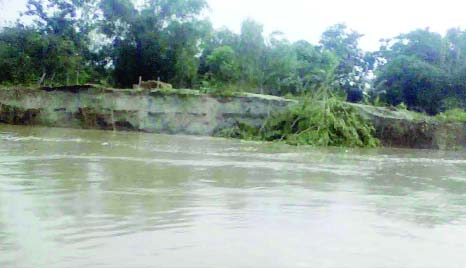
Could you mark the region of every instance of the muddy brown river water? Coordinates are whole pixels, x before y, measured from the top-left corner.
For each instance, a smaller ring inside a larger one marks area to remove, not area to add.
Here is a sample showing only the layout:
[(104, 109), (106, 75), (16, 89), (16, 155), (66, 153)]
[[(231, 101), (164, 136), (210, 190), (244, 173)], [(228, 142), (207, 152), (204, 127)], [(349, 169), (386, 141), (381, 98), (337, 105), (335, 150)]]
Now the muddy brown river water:
[(0, 125), (0, 267), (135, 267), (213, 267), (241, 267), (379, 268), (466, 268), (466, 153), (459, 152), (383, 149), (317, 149), (209, 138), (46, 128), (17, 127)]

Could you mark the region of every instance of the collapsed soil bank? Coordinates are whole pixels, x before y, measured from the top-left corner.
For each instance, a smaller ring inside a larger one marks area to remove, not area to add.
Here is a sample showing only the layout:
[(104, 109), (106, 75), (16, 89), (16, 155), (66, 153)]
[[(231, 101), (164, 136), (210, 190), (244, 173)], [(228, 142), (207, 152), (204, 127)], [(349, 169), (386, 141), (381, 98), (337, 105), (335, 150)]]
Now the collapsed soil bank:
[[(296, 105), (295, 101), (271, 96), (248, 94), (233, 96), (211, 96), (188, 90), (128, 90), (108, 89), (89, 86), (34, 89), (10, 88), (0, 90), (0, 122), (10, 124), (93, 129), (142, 131), (152, 133), (184, 134), (193, 135), (212, 136), (241, 122), (250, 125), (260, 127), (271, 113), (286, 109), (291, 105)], [(385, 146), (433, 149), (449, 149), (466, 148), (466, 123), (449, 124), (436, 121), (431, 118), (400, 111), (394, 111), (384, 108), (361, 105), (355, 105), (363, 117), (370, 121), (376, 127), (376, 135)]]

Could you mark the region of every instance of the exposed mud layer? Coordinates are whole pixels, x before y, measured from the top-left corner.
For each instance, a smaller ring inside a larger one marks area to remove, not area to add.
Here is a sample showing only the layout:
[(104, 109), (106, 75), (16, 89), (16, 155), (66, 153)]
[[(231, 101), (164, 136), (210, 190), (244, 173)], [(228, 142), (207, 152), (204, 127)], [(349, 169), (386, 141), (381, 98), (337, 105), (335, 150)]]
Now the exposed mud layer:
[(41, 124), (37, 119), (41, 112), (41, 109), (26, 109), (19, 107), (2, 104), (0, 100), (0, 122), (9, 124), (22, 125), (30, 125)]
[[(260, 127), (271, 113), (285, 109), (297, 102), (275, 97), (250, 94), (238, 96), (207, 96), (195, 91), (181, 90), (124, 90), (100, 88), (87, 85), (81, 86), (35, 89), (0, 89), (0, 122), (9, 124), (28, 125), (39, 125), (61, 127), (134, 131), (158, 133), (198, 135), (210, 136), (232, 127), (240, 123)], [(466, 124), (449, 124), (437, 122), (431, 118), (400, 111), (361, 105), (354, 106), (361, 111), (361, 115), (374, 124), (377, 136), (385, 146), (414, 148), (439, 149), (466, 148)]]
[(390, 147), (402, 147), (424, 149), (454, 149), (463, 147), (464, 149), (466, 147), (465, 140), (465, 131), (464, 124), (431, 123), (392, 119), (388, 118), (377, 118), (373, 121), (377, 131), (376, 136), (379, 137), (383, 144)]

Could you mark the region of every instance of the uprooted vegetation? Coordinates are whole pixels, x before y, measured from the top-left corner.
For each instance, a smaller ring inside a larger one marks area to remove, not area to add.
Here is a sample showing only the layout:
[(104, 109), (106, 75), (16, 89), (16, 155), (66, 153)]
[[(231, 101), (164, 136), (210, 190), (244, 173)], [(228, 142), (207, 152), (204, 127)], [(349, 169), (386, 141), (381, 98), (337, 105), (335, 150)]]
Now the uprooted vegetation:
[(363, 119), (355, 108), (337, 97), (332, 95), (326, 90), (322, 90), (316, 94), (303, 97), (299, 103), (284, 111), (271, 113), (262, 126), (259, 128), (243, 123), (238, 123), (234, 128), (223, 131), (219, 134), (223, 136), (243, 139), (269, 141), (282, 141), (294, 145), (331, 146), (354, 147), (375, 147), (379, 145), (379, 141), (375, 136), (375, 129), (370, 123)]

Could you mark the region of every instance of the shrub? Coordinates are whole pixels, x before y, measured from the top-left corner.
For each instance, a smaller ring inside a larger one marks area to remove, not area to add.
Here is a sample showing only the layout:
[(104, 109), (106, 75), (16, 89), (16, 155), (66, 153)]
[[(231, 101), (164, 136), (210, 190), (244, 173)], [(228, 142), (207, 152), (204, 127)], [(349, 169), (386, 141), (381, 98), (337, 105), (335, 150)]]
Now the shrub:
[(453, 110), (449, 110), (443, 113), (438, 114), (436, 117), (438, 119), (445, 122), (462, 122), (466, 123), (466, 111), (463, 109), (451, 109)]
[(273, 114), (269, 117), (261, 128), (257, 128), (244, 124), (238, 124), (233, 130), (228, 132), (230, 137), (268, 141), (283, 141), (295, 145), (332, 146), (357, 147), (374, 147), (378, 146), (379, 142), (374, 136), (375, 131), (374, 127), (363, 119), (355, 109), (354, 107), (334, 96), (328, 96), (328, 91), (313, 96), (307, 96), (297, 105), (291, 107), (285, 111)]

